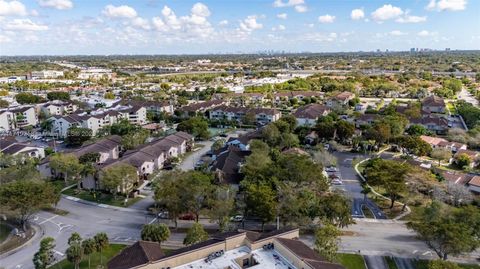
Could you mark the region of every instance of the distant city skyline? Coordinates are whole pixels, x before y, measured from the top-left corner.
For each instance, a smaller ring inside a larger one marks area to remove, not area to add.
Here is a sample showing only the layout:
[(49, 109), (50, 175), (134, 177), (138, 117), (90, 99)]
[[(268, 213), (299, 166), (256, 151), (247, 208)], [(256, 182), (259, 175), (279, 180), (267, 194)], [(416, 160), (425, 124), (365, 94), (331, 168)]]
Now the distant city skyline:
[(138, 0), (0, 0), (0, 55), (21, 55), (174, 54), (254, 53), (263, 51), (292, 52), (340, 52), (389, 50), (394, 51), (408, 51), (412, 48), (467, 50), (480, 49), (480, 1), (466, 0), (389, 0), (350, 1), (345, 0), (327, 1), (301, 0), (206, 0), (202, 1)]

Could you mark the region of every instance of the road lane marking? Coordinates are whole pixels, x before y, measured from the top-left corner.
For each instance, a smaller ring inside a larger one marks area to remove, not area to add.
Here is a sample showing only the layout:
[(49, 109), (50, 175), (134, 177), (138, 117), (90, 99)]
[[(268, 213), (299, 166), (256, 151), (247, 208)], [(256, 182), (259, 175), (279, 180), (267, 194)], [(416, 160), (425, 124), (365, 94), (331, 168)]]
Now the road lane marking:
[(149, 222), (149, 224), (150, 224), (154, 223), (157, 219), (157, 217), (154, 218), (154, 219)]
[(43, 221), (38, 224), (40, 225), (52, 220), (58, 216), (59, 215), (55, 215), (50, 218), (46, 219)]

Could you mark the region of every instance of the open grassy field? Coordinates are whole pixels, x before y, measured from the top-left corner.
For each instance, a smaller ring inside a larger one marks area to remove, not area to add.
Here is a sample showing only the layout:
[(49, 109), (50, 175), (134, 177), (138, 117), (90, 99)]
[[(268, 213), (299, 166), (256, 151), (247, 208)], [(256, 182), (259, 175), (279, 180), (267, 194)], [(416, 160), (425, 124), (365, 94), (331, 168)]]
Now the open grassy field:
[(363, 256), (356, 254), (339, 253), (338, 256), (338, 262), (343, 265), (346, 269), (366, 269), (365, 262)]

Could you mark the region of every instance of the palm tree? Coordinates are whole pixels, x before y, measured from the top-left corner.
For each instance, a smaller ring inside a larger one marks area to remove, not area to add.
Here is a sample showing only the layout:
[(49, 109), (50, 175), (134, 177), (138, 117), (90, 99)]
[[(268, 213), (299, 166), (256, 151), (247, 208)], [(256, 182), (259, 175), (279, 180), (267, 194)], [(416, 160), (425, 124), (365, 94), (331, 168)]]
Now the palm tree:
[(94, 237), (96, 251), (100, 252), (100, 264), (103, 265), (103, 261), (102, 250), (104, 250), (109, 244), (109, 240), (107, 235), (105, 234), (107, 233), (97, 233)]

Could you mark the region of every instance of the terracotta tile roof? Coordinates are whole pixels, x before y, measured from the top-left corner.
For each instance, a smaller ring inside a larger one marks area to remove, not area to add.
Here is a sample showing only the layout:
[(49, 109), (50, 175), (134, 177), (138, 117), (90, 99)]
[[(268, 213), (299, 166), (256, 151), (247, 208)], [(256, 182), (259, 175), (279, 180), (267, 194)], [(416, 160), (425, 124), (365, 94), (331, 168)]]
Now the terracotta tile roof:
[(124, 249), (116, 256), (110, 260), (107, 264), (107, 268), (112, 269), (126, 269), (148, 264), (149, 263), (154, 262), (160, 259), (165, 256), (159, 244), (155, 242), (139, 241), (134, 244)]
[(430, 95), (432, 96), (426, 97), (427, 98), (423, 99), (422, 104), (423, 106), (427, 105), (425, 106), (445, 106), (445, 103), (443, 98), (434, 95)]
[(316, 119), (319, 117), (325, 115), (323, 114), (330, 111), (330, 109), (329, 108), (323, 105), (317, 104), (309, 104), (311, 105), (304, 106), (297, 109), (293, 115), (297, 118), (301, 118)]
[(316, 269), (344, 269), (343, 265), (331, 263), (329, 262), (312, 249), (299, 240), (282, 238), (276, 238), (276, 240), (299, 258)]
[(468, 184), (473, 186), (480, 187), (480, 176), (474, 176), (468, 183)]
[(433, 145), (439, 145), (441, 143), (448, 143), (448, 141), (442, 138), (428, 136), (422, 135), (421, 134), (420, 138), (427, 143)]

